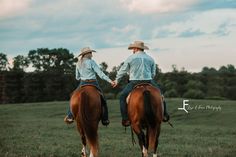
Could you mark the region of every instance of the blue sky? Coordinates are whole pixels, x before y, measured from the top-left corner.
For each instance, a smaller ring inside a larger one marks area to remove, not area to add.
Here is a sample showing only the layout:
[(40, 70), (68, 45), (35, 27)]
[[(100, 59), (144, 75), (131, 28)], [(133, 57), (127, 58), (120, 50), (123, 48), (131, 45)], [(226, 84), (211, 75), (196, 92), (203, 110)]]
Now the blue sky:
[(189, 71), (200, 71), (203, 66), (208, 66), (218, 68), (222, 65), (232, 64), (236, 66), (236, 48), (235, 44), (236, 38), (236, 0), (147, 0), (106, 0), (97, 1), (91, 0), (55, 0), (51, 1), (45, 0), (0, 0), (0, 52), (6, 53), (9, 59), (17, 55), (27, 55), (30, 50), (44, 47), (53, 48), (67, 48), (76, 55), (81, 48), (88, 46), (98, 51), (93, 57), (99, 64), (103, 61), (107, 62), (110, 68), (120, 64), (132, 53), (126, 49), (129, 44), (136, 40), (142, 40), (148, 45), (150, 49), (147, 53), (152, 56), (163, 71), (171, 71), (171, 65), (176, 64), (179, 69), (183, 67)]

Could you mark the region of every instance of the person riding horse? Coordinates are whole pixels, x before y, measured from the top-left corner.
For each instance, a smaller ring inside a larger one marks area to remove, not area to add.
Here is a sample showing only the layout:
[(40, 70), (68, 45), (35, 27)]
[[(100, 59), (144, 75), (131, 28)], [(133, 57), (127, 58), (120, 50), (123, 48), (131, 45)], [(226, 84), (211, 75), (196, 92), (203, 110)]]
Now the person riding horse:
[[(148, 83), (154, 86), (155, 87), (160, 89), (159, 85), (153, 80), (155, 75), (156, 75), (156, 65), (152, 57), (151, 57), (144, 52), (145, 48), (147, 51), (149, 48), (143, 44), (145, 43), (141, 41), (135, 41), (134, 43), (129, 45), (128, 50), (133, 50), (133, 54), (126, 59), (124, 63), (119, 70), (117, 74), (116, 78), (114, 82), (115, 85), (112, 87), (116, 87), (122, 77), (127, 73), (129, 73), (129, 82), (123, 90), (122, 90), (120, 98), (120, 109), (122, 117), (122, 125), (125, 126), (129, 126), (130, 124), (127, 113), (127, 106), (126, 99), (129, 94), (135, 86), (141, 83)], [(167, 112), (166, 103), (163, 99), (164, 109), (164, 117), (163, 121), (165, 122), (169, 121), (169, 115)]]
[[(85, 85), (92, 85), (97, 87), (97, 88), (102, 94), (103, 93), (98, 83), (96, 78), (96, 74), (102, 79), (108, 82), (109, 82), (113, 87), (114, 83), (109, 77), (104, 74), (96, 63), (92, 58), (92, 52), (96, 52), (96, 51), (89, 48), (90, 47), (86, 47), (82, 49), (80, 54), (78, 55), (82, 57), (81, 58), (78, 62), (76, 66), (76, 79), (81, 82), (80, 83), (78, 87), (79, 88), (80, 88)], [(105, 125), (109, 125), (108, 112), (107, 104), (103, 94), (101, 96), (103, 107), (102, 124)], [(70, 107), (67, 115), (64, 119), (64, 121), (68, 124), (69, 124), (73, 123), (74, 119), (74, 117), (72, 113)]]

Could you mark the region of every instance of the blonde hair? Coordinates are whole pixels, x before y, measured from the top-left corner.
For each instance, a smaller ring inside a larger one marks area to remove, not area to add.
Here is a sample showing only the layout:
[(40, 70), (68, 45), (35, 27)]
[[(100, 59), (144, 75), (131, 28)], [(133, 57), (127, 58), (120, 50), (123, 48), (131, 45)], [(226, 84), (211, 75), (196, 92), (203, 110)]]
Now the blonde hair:
[(80, 59), (78, 61), (79, 66), (81, 67), (84, 59), (85, 58), (91, 59), (92, 58), (88, 55), (89, 53), (82, 55)]

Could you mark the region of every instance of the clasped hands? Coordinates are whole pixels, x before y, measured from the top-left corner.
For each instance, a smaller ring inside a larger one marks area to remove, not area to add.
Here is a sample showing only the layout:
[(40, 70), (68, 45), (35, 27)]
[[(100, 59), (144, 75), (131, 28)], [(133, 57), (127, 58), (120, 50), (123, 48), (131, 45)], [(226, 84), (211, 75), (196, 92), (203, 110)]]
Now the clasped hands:
[(111, 84), (111, 85), (114, 89), (118, 84), (118, 82), (116, 81), (112, 81)]

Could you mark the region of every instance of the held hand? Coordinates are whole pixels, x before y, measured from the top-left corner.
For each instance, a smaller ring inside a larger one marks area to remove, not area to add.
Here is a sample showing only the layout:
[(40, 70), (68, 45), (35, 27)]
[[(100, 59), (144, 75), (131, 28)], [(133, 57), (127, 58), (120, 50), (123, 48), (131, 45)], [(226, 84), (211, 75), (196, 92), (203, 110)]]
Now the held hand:
[(111, 83), (112, 88), (113, 87), (115, 86), (115, 82), (113, 80)]
[(112, 86), (114, 89), (117, 85), (118, 84), (117, 81), (112, 81), (111, 86), (112, 84)]

